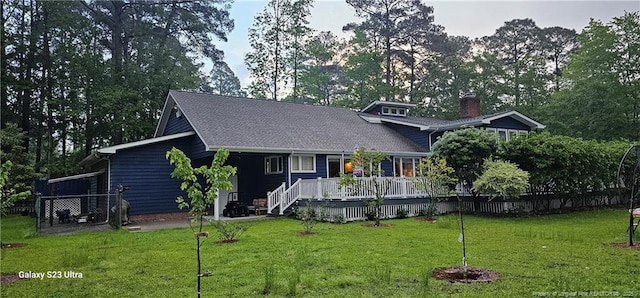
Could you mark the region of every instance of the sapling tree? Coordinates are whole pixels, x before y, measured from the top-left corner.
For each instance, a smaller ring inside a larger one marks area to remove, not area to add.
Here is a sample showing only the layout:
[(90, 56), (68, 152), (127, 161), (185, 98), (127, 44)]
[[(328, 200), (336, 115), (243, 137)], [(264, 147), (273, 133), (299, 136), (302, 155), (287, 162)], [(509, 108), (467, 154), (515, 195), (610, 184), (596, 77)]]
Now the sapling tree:
[(218, 197), (219, 190), (230, 190), (233, 186), (228, 177), (235, 175), (237, 168), (228, 165), (224, 165), (229, 155), (229, 151), (223, 148), (219, 149), (214, 156), (211, 166), (208, 167), (204, 165), (194, 169), (191, 164), (191, 160), (179, 149), (174, 147), (166, 153), (166, 157), (175, 168), (170, 177), (182, 180), (181, 187), (181, 191), (186, 191), (187, 195), (186, 199), (181, 196), (177, 197), (176, 201), (180, 209), (189, 209), (192, 223), (197, 223), (197, 231), (192, 228), (197, 242), (197, 267), (198, 271), (197, 280), (197, 296), (200, 297), (201, 281), (201, 277), (204, 276), (201, 269), (200, 248), (203, 243), (200, 238), (208, 238), (208, 232), (203, 232), (203, 218), (206, 213), (207, 206), (211, 205)]
[[(527, 190), (529, 176), (528, 172), (519, 169), (517, 165), (506, 161), (494, 161), (488, 157), (483, 164), (483, 173), (473, 182), (473, 191), (479, 194), (486, 194), (490, 195), (489, 201), (498, 195), (504, 198), (514, 198), (523, 194)], [(466, 278), (467, 269), (466, 250), (466, 243), (463, 218), (460, 203), (459, 206), (460, 226), (461, 232), (458, 240), (462, 243), (463, 253), (463, 259), (462, 261), (464, 273)], [(461, 203), (461, 199), (458, 195), (458, 202)]]
[[(380, 224), (382, 206), (392, 182), (390, 179), (383, 177), (384, 173), (379, 164), (383, 161), (391, 159), (386, 153), (378, 152), (373, 150), (368, 151), (363, 148), (357, 148), (351, 156), (351, 162), (355, 165), (354, 174), (341, 174), (340, 180), (339, 184), (340, 188), (347, 188), (356, 193), (365, 187), (370, 187), (374, 194), (374, 197), (365, 198), (367, 206), (374, 210), (375, 217), (375, 226), (379, 228)], [(358, 175), (365, 177), (371, 177), (368, 179), (360, 179), (356, 177)]]
[(321, 220), (321, 216), (316, 211), (311, 204), (311, 200), (307, 200), (304, 207), (297, 206), (295, 209), (295, 215), (297, 219), (301, 220), (303, 226), (305, 230), (304, 234), (308, 235), (313, 233), (312, 230), (315, 225)]
[(427, 220), (432, 220), (436, 212), (437, 204), (442, 198), (445, 195), (451, 192), (450, 187), (451, 185), (456, 183), (457, 179), (456, 180), (454, 169), (447, 164), (446, 160), (438, 157), (433, 157), (429, 158), (423, 158), (418, 166), (418, 171), (415, 180), (417, 187), (426, 193), (430, 198), (429, 205), (423, 213)]

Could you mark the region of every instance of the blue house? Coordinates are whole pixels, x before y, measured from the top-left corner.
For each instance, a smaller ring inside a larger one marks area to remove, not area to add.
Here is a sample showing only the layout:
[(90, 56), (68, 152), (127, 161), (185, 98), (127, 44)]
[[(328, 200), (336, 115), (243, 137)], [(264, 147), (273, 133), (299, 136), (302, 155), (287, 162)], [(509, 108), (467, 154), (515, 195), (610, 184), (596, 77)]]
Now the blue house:
[[(371, 195), (365, 191), (359, 194), (347, 194), (337, 186), (338, 176), (349, 168), (350, 155), (354, 148), (361, 147), (387, 153), (392, 159), (381, 164), (384, 174), (394, 181), (387, 196), (389, 208), (401, 205), (415, 211), (429, 199), (413, 185), (412, 177), (420, 159), (428, 155), (433, 144), (444, 132), (469, 127), (478, 127), (497, 134), (504, 140), (536, 130), (544, 129), (543, 125), (515, 111), (480, 116), (480, 101), (471, 94), (461, 98), (461, 119), (452, 121), (411, 116), (412, 104), (394, 102), (376, 101), (359, 111), (342, 108), (232, 97), (181, 91), (169, 91), (154, 138), (99, 149), (80, 164), (89, 172), (99, 172), (102, 188), (96, 191), (105, 193), (115, 189), (118, 184), (130, 186), (125, 196), (131, 205), (131, 214), (178, 212), (175, 197), (181, 195), (180, 181), (169, 177), (173, 167), (165, 158), (165, 153), (173, 147), (182, 149), (195, 166), (210, 164), (217, 148), (227, 148), (231, 153), (227, 163), (238, 168), (237, 175), (232, 177), (233, 190), (221, 193), (216, 203), (214, 217), (219, 217), (226, 202), (232, 196), (250, 205), (257, 198), (268, 199), (268, 213), (280, 214), (300, 199), (314, 199), (330, 200), (346, 218), (360, 218), (364, 216), (361, 199)], [(352, 211), (358, 214), (346, 214)]]

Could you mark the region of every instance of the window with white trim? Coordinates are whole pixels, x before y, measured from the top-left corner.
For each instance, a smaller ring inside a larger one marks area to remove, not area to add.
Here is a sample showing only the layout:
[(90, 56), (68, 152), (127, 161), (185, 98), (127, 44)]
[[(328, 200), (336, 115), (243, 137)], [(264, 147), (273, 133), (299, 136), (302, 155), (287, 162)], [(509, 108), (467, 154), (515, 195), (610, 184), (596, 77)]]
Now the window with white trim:
[(315, 155), (291, 155), (291, 173), (316, 173), (316, 159)]
[(499, 141), (507, 141), (508, 139), (508, 130), (504, 129), (497, 129), (497, 132), (499, 137)]
[(394, 160), (394, 177), (414, 177), (417, 170), (418, 170), (418, 166), (420, 162), (420, 158), (406, 157), (395, 157)]
[(269, 157), (265, 157), (265, 174), (279, 174), (283, 173), (283, 160), (282, 156), (267, 156)]
[(389, 107), (382, 107), (382, 115), (401, 116), (406, 116), (407, 112), (407, 109), (403, 108)]
[(529, 132), (525, 130), (505, 129), (490, 128), (486, 128), (486, 131), (490, 134), (498, 134), (499, 138), (499, 141), (507, 141), (512, 140), (518, 137), (519, 136), (528, 134)]

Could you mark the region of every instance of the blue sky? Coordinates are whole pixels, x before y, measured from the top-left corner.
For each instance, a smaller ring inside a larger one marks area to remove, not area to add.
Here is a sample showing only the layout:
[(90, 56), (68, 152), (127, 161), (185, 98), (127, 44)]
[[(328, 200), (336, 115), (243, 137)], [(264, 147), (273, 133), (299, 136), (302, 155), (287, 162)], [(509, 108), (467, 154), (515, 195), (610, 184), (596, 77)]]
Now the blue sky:
[[(474, 38), (491, 35), (505, 22), (518, 18), (532, 18), (539, 27), (547, 27), (558, 26), (574, 29), (579, 32), (588, 24), (591, 18), (598, 19), (604, 22), (609, 22), (613, 17), (622, 16), (625, 11), (640, 11), (640, 1), (571, 1), (567, 0), (547, 1), (467, 1), (450, 0), (446, 1), (424, 1), (434, 7), (434, 13), (435, 23), (445, 27), (445, 32), (450, 35), (463, 35)], [(248, 73), (244, 64), (244, 55), (251, 50), (248, 41), (247, 34), (255, 15), (263, 10), (268, 1), (246, 0), (238, 0), (232, 4), (231, 15), (235, 22), (235, 28), (228, 36), (228, 42), (216, 42), (217, 46), (224, 51), (226, 61), (240, 79), (244, 87), (248, 81)], [(316, 0), (311, 15), (310, 26), (314, 29), (320, 31), (331, 31), (335, 34), (342, 37), (346, 36), (341, 30), (342, 26), (350, 22), (358, 22), (354, 11), (345, 1), (329, 0)], [(206, 63), (205, 68), (210, 67), (210, 63)]]

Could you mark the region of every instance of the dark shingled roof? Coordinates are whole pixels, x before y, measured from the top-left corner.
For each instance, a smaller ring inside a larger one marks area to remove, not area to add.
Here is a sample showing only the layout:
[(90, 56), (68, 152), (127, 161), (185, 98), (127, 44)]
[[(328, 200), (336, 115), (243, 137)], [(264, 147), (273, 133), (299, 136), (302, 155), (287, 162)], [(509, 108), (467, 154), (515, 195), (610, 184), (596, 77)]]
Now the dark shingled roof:
[(357, 146), (389, 153), (423, 153), (427, 151), (384, 125), (369, 123), (358, 116), (358, 112), (343, 108), (311, 105), (223, 96), (183, 91), (170, 91), (169, 95), (175, 102), (209, 149), (223, 147), (238, 150), (243, 149), (257, 151), (262, 150), (267, 151), (350, 152)]

